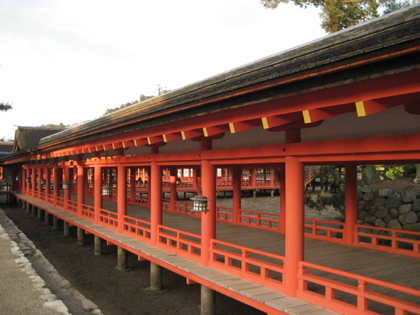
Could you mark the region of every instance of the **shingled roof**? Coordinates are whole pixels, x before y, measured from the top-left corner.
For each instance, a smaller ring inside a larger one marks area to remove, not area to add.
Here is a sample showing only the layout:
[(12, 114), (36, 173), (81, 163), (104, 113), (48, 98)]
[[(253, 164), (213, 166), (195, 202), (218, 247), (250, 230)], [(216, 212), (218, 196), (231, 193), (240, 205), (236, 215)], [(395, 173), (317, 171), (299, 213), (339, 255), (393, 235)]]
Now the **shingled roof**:
[[(348, 71), (361, 65), (395, 57), (397, 51), (407, 51), (407, 43), (420, 40), (420, 3), (372, 20), (308, 43), (206, 79), (107, 115), (41, 139), (40, 146), (45, 147), (81, 142), (96, 137), (100, 137), (139, 129), (147, 126), (156, 125), (173, 120), (180, 119), (181, 113), (183, 118), (192, 117), (213, 111), (248, 105), (271, 97), (266, 93), (253, 97), (251, 93), (302, 81), (341, 71)], [(293, 93), (299, 93), (313, 87), (300, 85), (299, 87), (292, 87)], [(326, 82), (330, 84), (349, 80), (348, 74), (333, 79), (337, 82)], [(246, 94), (247, 99), (237, 99)], [(387, 70), (382, 70), (378, 74), (382, 75)], [(359, 75), (357, 79), (364, 79)], [(400, 68), (405, 67), (401, 63)]]
[(51, 135), (64, 130), (66, 128), (57, 127), (53, 128), (47, 127), (29, 127), (19, 126), (15, 132), (15, 136), (12, 151), (10, 151), (14, 153), (19, 151), (23, 151), (37, 147), (39, 144), (40, 139)]

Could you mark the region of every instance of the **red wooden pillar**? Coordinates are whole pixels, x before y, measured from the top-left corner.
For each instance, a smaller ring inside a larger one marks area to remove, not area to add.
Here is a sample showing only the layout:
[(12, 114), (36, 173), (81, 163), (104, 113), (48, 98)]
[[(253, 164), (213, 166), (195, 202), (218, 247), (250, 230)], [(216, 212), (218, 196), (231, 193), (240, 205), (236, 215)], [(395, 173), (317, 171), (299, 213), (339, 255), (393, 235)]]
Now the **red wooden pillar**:
[(123, 226), (124, 218), (127, 214), (127, 169), (124, 165), (120, 164), (118, 164), (117, 175), (117, 198), (118, 224), (118, 228), (117, 230), (120, 234), (123, 230)]
[(50, 168), (46, 167), (45, 166), (44, 171), (46, 181), (45, 188), (45, 201), (47, 202), (49, 198), (50, 192), (50, 178), (51, 180), (50, 173)]
[(33, 198), (35, 196), (36, 184), (36, 180), (37, 174), (36, 170), (38, 170), (34, 167), (31, 168), (32, 172), (32, 194)]
[(286, 193), (285, 172), (285, 166), (283, 163), (280, 168), (279, 176), (280, 190), (280, 206), (279, 227), (279, 232), (284, 234), (285, 232), (286, 209)]
[(346, 165), (345, 190), (345, 232), (344, 239), (346, 245), (353, 245), (354, 237), (354, 232), (355, 226), (357, 222), (357, 166), (352, 164)]
[(56, 166), (54, 166), (53, 169), (53, 194), (54, 202), (54, 206), (55, 208), (57, 204), (57, 200), (59, 196), (60, 187), (59, 174), (59, 168)]
[(175, 211), (176, 209), (177, 191), (176, 186), (177, 168), (175, 167), (171, 167), (169, 171), (170, 173), (169, 184), (170, 182), (170, 209), (171, 211)]
[(136, 173), (135, 168), (131, 168), (130, 171), (130, 189), (131, 203), (134, 204), (135, 204), (136, 194)]
[(151, 217), (150, 221), (151, 229), (151, 243), (154, 247), (157, 242), (158, 225), (162, 225), (162, 175), (161, 166), (158, 165), (157, 162), (151, 162), (151, 165), (149, 177), (150, 183), (149, 181), (149, 186), (151, 189), (149, 197), (150, 199), (150, 205)]
[(286, 220), (285, 251), (284, 282), (286, 295), (290, 297), (296, 297), (296, 293), (298, 286), (298, 281), (297, 277), (298, 271), (298, 263), (304, 260), (304, 188), (303, 190), (304, 180), (303, 165), (297, 157), (290, 156), (286, 156), (285, 161), (286, 174), (285, 182), (287, 187), (286, 206)]
[(201, 214), (201, 265), (208, 266), (210, 258), (210, 240), (216, 238), (216, 174), (215, 167), (211, 164), (209, 160), (202, 160), (201, 165), (201, 174), (202, 194), (207, 197), (211, 199), (208, 203), (208, 208), (209, 212)]
[(275, 178), (274, 180), (275, 174), (275, 170), (276, 169), (272, 168), (270, 170), (270, 186), (274, 188), (275, 184), (274, 186)]
[(233, 203), (232, 222), (232, 224), (237, 224), (239, 220), (239, 212), (241, 208), (241, 189), (242, 171), (241, 167), (238, 165), (234, 165), (232, 168), (232, 172), (233, 194), (232, 199)]
[(81, 215), (83, 210), (83, 206), (85, 202), (85, 188), (84, 190), (85, 184), (85, 180), (84, 182), (85, 176), (84, 168), (82, 165), (78, 165), (77, 168), (77, 195), (78, 209), (78, 213), (76, 213), (80, 216)]
[(68, 166), (64, 166), (64, 180), (68, 182), (69, 187), (68, 189), (64, 189), (64, 210), (66, 211), (68, 208), (68, 201), (69, 201), (71, 196), (71, 192), (72, 186), (70, 182), (72, 181), (70, 178), (70, 170)]
[(42, 194), (42, 187), (41, 180), (43, 177), (43, 168), (39, 167), (37, 169), (38, 178), (37, 183), (38, 181), (38, 199), (43, 199), (41, 198)]
[(27, 194), (27, 190), (28, 182), (27, 184), (26, 179), (28, 176), (28, 169), (23, 169), (22, 172), (23, 173), (22, 176), (22, 185), (23, 189), (22, 190), (24, 194)]
[(94, 170), (94, 183), (93, 187), (94, 193), (94, 222), (99, 225), (100, 219), (100, 211), (103, 207), (102, 192), (102, 167), (99, 165), (95, 165)]
[(252, 186), (255, 187), (256, 187), (256, 178), (257, 172), (256, 168), (253, 168), (252, 171), (252, 179), (251, 177), (252, 181)]

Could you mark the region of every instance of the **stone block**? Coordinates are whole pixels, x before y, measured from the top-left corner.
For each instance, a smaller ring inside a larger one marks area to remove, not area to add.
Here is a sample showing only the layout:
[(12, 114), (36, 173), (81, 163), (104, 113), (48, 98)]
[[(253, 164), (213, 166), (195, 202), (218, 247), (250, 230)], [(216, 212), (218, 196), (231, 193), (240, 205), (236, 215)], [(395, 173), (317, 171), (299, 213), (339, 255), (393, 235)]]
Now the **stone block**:
[(366, 202), (373, 200), (375, 198), (375, 194), (372, 192), (368, 192), (370, 193), (365, 193), (363, 197), (363, 201), (367, 201)]
[(386, 227), (388, 228), (400, 230), (402, 229), (402, 227), (400, 223), (397, 219), (394, 219), (392, 220), (388, 223)]
[(388, 212), (392, 219), (396, 219), (398, 218), (399, 214), (398, 210), (394, 208), (390, 208)]
[(373, 225), (375, 223), (376, 219), (376, 217), (371, 215), (368, 215), (364, 220), (365, 222), (370, 224)]
[(413, 204), (404, 204), (399, 207), (399, 213), (400, 215), (403, 214), (407, 213), (411, 211), (412, 211)]
[(386, 202), (386, 199), (384, 198), (378, 198), (374, 199), (372, 203), (373, 205), (378, 207), (380, 206), (384, 206)]
[(402, 196), (402, 202), (405, 203), (411, 203), (415, 200), (417, 199), (417, 192), (415, 191), (406, 191)]
[(401, 202), (401, 198), (400, 194), (396, 193), (397, 192), (392, 192), (386, 202), (385, 206), (388, 208), (397, 208), (400, 206)]
[(385, 227), (386, 225), (386, 224), (383, 220), (379, 219), (376, 219), (375, 224), (375, 226), (380, 227)]
[(388, 210), (387, 208), (383, 206), (379, 206), (375, 213), (374, 214), (377, 218), (382, 219), (386, 216), (388, 215)]
[(419, 212), (420, 210), (420, 199), (416, 199), (413, 203), (413, 208), (411, 209), (415, 212)]
[(418, 222), (419, 218), (418, 218), (417, 214), (411, 211), (410, 212), (400, 215), (398, 219), (401, 223), (402, 224), (404, 225)]
[(365, 186), (361, 188), (360, 191), (366, 194), (367, 193), (372, 193), (373, 191), (372, 189), (367, 187), (368, 186)]
[(389, 195), (393, 192), (392, 191), (391, 189), (379, 189), (378, 194), (378, 196), (382, 198), (386, 198), (390, 196)]

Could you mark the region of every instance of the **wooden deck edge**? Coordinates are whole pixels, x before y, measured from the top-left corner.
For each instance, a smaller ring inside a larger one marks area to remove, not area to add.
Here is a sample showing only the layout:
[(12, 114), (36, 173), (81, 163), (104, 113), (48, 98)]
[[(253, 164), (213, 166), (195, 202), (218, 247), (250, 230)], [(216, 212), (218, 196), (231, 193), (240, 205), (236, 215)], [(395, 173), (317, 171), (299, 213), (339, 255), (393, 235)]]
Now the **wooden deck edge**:
[[(19, 193), (15, 193), (16, 197), (40, 208), (67, 221), (71, 224), (84, 228), (91, 233), (111, 242), (116, 245), (120, 245), (129, 251), (183, 276), (192, 279), (196, 282), (208, 286), (219, 293), (226, 294), (226, 289), (232, 293), (228, 296), (234, 297), (243, 296), (237, 300), (255, 307), (255, 302), (260, 303), (262, 311), (269, 311), (268, 308), (288, 314), (296, 315), (312, 311), (319, 315), (340, 315), (340, 314), (319, 306), (300, 299), (287, 297), (284, 293), (272, 289), (234, 275), (201, 265), (201, 264), (160, 248), (155, 247), (151, 245), (92, 222), (32, 198)], [(254, 303), (247, 303), (248, 299), (255, 301)]]

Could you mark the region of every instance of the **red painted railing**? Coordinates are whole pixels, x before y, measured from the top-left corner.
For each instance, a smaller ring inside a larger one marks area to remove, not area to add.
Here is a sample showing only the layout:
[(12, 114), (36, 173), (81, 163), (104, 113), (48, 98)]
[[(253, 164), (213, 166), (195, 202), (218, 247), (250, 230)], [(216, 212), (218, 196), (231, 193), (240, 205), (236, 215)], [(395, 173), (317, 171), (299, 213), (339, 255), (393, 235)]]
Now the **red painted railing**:
[(173, 211), (170, 207), (170, 200), (166, 199), (162, 199), (162, 210), (175, 213), (179, 213), (191, 216), (197, 217), (201, 217), (201, 214), (194, 213), (192, 212), (193, 206), (193, 202), (177, 201), (175, 207)]
[(76, 201), (68, 200), (67, 207), (67, 211), (75, 213), (79, 212), (78, 211), (78, 203)]
[(158, 238), (157, 247), (167, 250), (176, 254), (198, 262), (200, 262), (201, 248), (201, 236), (194, 234), (175, 229), (160, 225), (158, 225)]
[(60, 197), (57, 197), (57, 199), (56, 206), (62, 209), (64, 209), (64, 198)]
[(45, 202), (45, 194), (46, 193), (43, 192), (39, 193), (39, 198), (40, 200), (44, 200)]
[(157, 247), (164, 249), (173, 253), (195, 261), (200, 262), (201, 248), (201, 236), (194, 234), (175, 229), (162, 225), (158, 225), (158, 238)]
[(83, 204), (82, 207), (81, 211), (81, 215), (82, 217), (91, 221), (94, 222), (95, 214), (94, 207), (92, 206), (87, 205)]
[(50, 194), (48, 194), (46, 200), (47, 203), (53, 205), (54, 205), (54, 196)]
[(123, 216), (123, 233), (134, 238), (150, 243), (151, 234), (150, 223), (150, 222), (142, 220), (127, 216)]
[[(395, 298), (395, 296), (404, 295), (408, 297), (407, 299), (418, 299), (420, 296), (420, 290), (413, 289), (390, 283), (322, 266), (306, 262), (300, 262), (298, 275), (299, 285), (297, 296), (299, 298), (318, 305), (328, 305), (328, 308), (340, 313), (349, 314), (382, 314), (371, 310), (369, 312), (369, 301), (373, 301), (394, 309), (394, 314), (399, 315), (406, 315), (410, 312), (414, 314), (420, 314), (420, 309), (419, 305), (403, 300)], [(325, 273), (335, 275), (334, 278), (340, 277), (343, 281), (356, 284), (353, 285), (335, 280), (332, 280), (308, 273), (308, 268)], [(336, 297), (337, 292), (353, 297), (354, 303), (345, 302)], [(384, 289), (389, 295), (382, 294), (369, 289), (369, 286), (378, 288), (379, 290)], [(323, 287), (322, 293), (318, 293), (311, 290), (309, 287)], [(307, 285), (312, 283), (312, 286)]]
[[(283, 291), (282, 275), (283, 271), (284, 258), (285, 257), (233, 244), (213, 239), (211, 240), (210, 255), (210, 261), (209, 266), (218, 269), (271, 288), (277, 290)], [(264, 261), (268, 259), (274, 262)]]
[(118, 214), (114, 212), (102, 209), (99, 209), (99, 223), (104, 226), (108, 227), (112, 229), (117, 230), (118, 226)]
[(401, 254), (420, 258), (420, 232), (415, 232), (404, 230), (399, 230), (362, 225), (356, 225), (354, 235), (354, 245), (367, 248), (384, 251), (392, 253)]
[(315, 219), (305, 218), (305, 237), (311, 238), (338, 243), (344, 244), (344, 240), (343, 237), (345, 228), (344, 223)]

